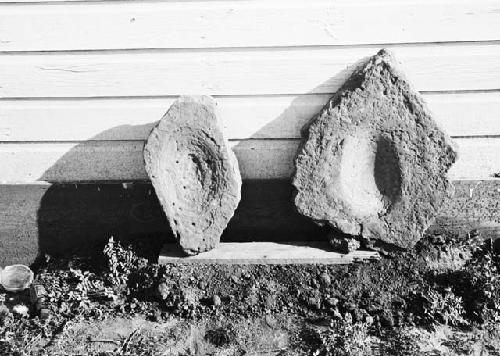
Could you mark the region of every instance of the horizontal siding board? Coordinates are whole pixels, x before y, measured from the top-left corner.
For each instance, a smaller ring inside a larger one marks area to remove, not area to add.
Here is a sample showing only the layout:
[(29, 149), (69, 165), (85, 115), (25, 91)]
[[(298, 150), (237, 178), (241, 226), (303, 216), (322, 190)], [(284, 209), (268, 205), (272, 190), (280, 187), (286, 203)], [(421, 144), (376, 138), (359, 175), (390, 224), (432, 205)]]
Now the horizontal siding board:
[[(211, 52), (166, 52), (87, 54), (3, 55), (0, 59), (0, 97), (9, 98), (38, 97), (98, 97), (121, 96), (160, 96), (207, 93), (213, 95), (301, 94), (305, 93), (328, 94), (336, 91), (356, 66), (375, 53), (377, 48), (343, 48), (303, 49), (217, 51)], [(488, 90), (500, 88), (500, 45), (486, 45), (433, 45), (402, 47), (394, 47), (393, 50), (403, 69), (418, 91)]]
[[(80, 143), (38, 143), (22, 144), (16, 143), (0, 145), (0, 161), (3, 167), (0, 177), (0, 182), (23, 182), (46, 181), (52, 182), (79, 181), (120, 181), (147, 180), (143, 162), (143, 141), (95, 141)], [(293, 162), (298, 146), (299, 140), (247, 140), (230, 142), (237, 157), (243, 179), (286, 179), (290, 177), (294, 168)], [(467, 138), (454, 140), (459, 145), (460, 158), (450, 171), (450, 178), (454, 180), (493, 179), (493, 174), (500, 172), (500, 138)]]
[(167, 48), (196, 48), (337, 45), (459, 41), (500, 40), (500, 14), (498, 1), (490, 0), (460, 1), (455, 0), (382, 2), (378, 1), (334, 1), (326, 0), (306, 1), (262, 0), (258, 1), (191, 1), (169, 2), (120, 2), (61, 4), (57, 6), (35, 5), (3, 6), (0, 15), (0, 51), (86, 50), (103, 49)]
[[(2, 101), (0, 105), (0, 141), (73, 141), (96, 140), (145, 140), (155, 123), (165, 112), (175, 99), (171, 98), (147, 99), (129, 99), (31, 101), (27, 100)], [(250, 97), (230, 97), (216, 98), (219, 116), (224, 124), (224, 135), (230, 139), (265, 138), (299, 138), (301, 127), (323, 107), (331, 95), (325, 95)], [(428, 94), (423, 96), (439, 125), (453, 136), (500, 135), (500, 92), (486, 93), (444, 94)]]
[(455, 136), (500, 135), (500, 92), (493, 92), (491, 93), (469, 93), (428, 95), (424, 97), (429, 107), (434, 114), (437, 122), (451, 135)]

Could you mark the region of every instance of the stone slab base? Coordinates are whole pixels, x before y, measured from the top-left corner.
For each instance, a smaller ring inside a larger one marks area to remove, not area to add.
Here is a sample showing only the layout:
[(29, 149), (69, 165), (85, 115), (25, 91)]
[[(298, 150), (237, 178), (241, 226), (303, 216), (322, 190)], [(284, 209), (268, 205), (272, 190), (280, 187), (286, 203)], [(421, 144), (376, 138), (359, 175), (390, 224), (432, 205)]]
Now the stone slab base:
[(235, 242), (231, 242), (221, 243), (216, 249), (194, 256), (185, 257), (177, 244), (166, 244), (162, 250), (158, 259), (159, 264), (176, 263), (250, 264), (347, 264), (358, 261), (365, 261), (376, 260), (380, 258), (378, 252), (368, 251), (357, 251), (347, 254), (343, 254), (332, 251), (327, 242), (312, 241), (308, 242)]

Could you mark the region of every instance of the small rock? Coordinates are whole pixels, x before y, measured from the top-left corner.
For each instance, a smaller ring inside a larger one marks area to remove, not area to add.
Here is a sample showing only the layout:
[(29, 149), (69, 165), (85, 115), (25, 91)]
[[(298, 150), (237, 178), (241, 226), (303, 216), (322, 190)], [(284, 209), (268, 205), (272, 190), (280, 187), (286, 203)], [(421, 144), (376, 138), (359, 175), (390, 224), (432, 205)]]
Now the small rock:
[(320, 275), (320, 277), (321, 283), (326, 286), (330, 286), (331, 282), (331, 279), (329, 275), (325, 272)]
[(271, 294), (267, 295), (265, 300), (266, 308), (271, 309), (273, 309), (276, 305), (276, 299), (275, 295)]
[(43, 308), (46, 308), (46, 305), (47, 293), (43, 285), (37, 284), (32, 284), (30, 288), (30, 301), (32, 305), (34, 305), (36, 310), (39, 311)]
[(432, 244), (437, 245), (444, 245), (446, 241), (445, 240), (444, 236), (440, 234), (435, 235), (431, 236), (431, 240)]
[(476, 229), (474, 229), (470, 231), (469, 234), (470, 238), (474, 238), (479, 236), (480, 234), (478, 230)]
[(216, 295), (213, 295), (212, 300), (213, 305), (216, 306), (216, 307), (221, 305), (222, 303), (221, 299), (218, 295), (214, 294)]
[(50, 310), (46, 308), (42, 308), (41, 310), (40, 308), (39, 315), (40, 319), (45, 320), (50, 316)]
[(10, 316), (10, 312), (9, 310), (5, 305), (1, 304), (0, 305), (0, 322), (4, 322), (3, 321), (9, 314)]
[(332, 307), (336, 307), (337, 306), (339, 301), (338, 300), (337, 298), (329, 298), (325, 301)]
[(198, 287), (203, 290), (205, 290), (207, 288), (208, 284), (207, 282), (200, 280), (198, 283)]
[(340, 313), (338, 309), (334, 309), (333, 312), (334, 317), (338, 319), (342, 319), (342, 315)]
[(29, 314), (29, 309), (26, 305), (22, 304), (17, 304), (19, 305), (15, 305), (12, 310), (13, 310), (13, 312), (19, 315), (24, 316), (28, 316)]
[(368, 315), (367, 311), (361, 308), (359, 309), (355, 309), (352, 313), (355, 321), (357, 322), (361, 322), (365, 320), (367, 315)]
[(212, 330), (208, 330), (205, 335), (205, 339), (217, 347), (222, 347), (227, 345), (234, 341), (236, 337), (234, 331), (225, 328), (221, 328), (223, 327)]
[(394, 320), (390, 312), (386, 311), (380, 316), (380, 321), (382, 326), (387, 327), (393, 327), (394, 325)]
[(321, 307), (321, 303), (320, 298), (314, 297), (309, 297), (307, 301), (308, 305), (312, 308), (318, 309), (318, 311)]
[(351, 302), (346, 302), (344, 305), (344, 307), (346, 310), (351, 312), (357, 309), (357, 305), (355, 303)]
[(333, 250), (342, 253), (347, 254), (351, 252), (356, 251), (360, 246), (360, 242), (356, 239), (344, 237), (339, 237), (334, 231), (328, 236), (328, 240)]
[(345, 312), (343, 318), (344, 322), (347, 324), (351, 324), (353, 322), (353, 318), (351, 313), (349, 312)]
[(374, 320), (372, 316), (368, 315), (366, 315), (365, 318), (365, 323), (369, 325), (373, 324)]
[(168, 298), (169, 293), (169, 289), (166, 283), (160, 283), (158, 286), (158, 292), (161, 298), (165, 300), (166, 299)]
[(151, 321), (156, 322), (160, 322), (162, 319), (162, 314), (160, 310), (156, 309), (154, 310), (152, 310), (148, 316), (148, 319)]
[(184, 288), (182, 291), (183, 296), (184, 298), (184, 302), (188, 304), (189, 305), (196, 305), (198, 302), (198, 296), (196, 290), (191, 288)]
[(277, 327), (277, 321), (273, 316), (268, 314), (268, 315), (265, 316), (265, 321), (268, 326), (274, 329), (275, 328)]

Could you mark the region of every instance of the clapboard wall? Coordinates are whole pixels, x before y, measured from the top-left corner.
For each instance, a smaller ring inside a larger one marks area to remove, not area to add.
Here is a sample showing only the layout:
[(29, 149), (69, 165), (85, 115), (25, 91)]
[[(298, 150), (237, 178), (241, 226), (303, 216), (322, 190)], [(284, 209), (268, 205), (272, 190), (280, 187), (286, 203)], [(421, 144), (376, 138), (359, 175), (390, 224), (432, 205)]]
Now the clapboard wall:
[[(439, 124), (454, 138), (460, 149), (460, 158), (449, 174), (456, 182), (493, 180), (500, 169), (500, 6), (499, 0), (190, 0), (114, 1), (0, 0), (0, 226), (0, 248), (19, 259), (53, 238), (56, 246), (71, 235), (87, 241), (104, 234), (165, 234), (166, 224), (147, 184), (121, 184), (147, 180), (142, 159), (143, 143), (153, 125), (180, 94), (213, 94), (228, 137), (237, 156), (246, 186), (244, 196), (226, 239), (240, 235), (250, 239), (266, 235), (260, 230), (285, 231), (308, 235), (317, 230), (294, 213), (289, 201), (289, 180), (302, 125), (320, 109), (359, 63), (383, 47), (391, 49), (417, 90), (422, 93)], [(147, 217), (136, 219), (140, 208)], [(494, 181), (486, 185), (498, 193)], [(20, 244), (29, 252), (19, 252)]]

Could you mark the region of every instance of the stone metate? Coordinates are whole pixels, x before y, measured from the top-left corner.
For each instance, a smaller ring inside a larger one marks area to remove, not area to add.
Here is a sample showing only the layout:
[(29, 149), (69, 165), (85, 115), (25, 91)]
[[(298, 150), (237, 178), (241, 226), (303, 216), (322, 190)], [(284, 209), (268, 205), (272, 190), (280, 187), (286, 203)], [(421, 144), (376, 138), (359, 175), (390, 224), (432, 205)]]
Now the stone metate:
[(173, 232), (185, 253), (191, 255), (210, 250), (217, 246), (223, 231), (227, 225), (240, 201), (241, 179), (237, 161), (223, 136), (221, 124), (218, 120), (214, 110), (215, 104), (210, 96), (186, 96), (178, 99), (151, 132), (144, 150), (144, 156), (146, 169)]
[(369, 242), (377, 241), (405, 248), (413, 246), (421, 237), (436, 215), (445, 198), (453, 194), (453, 188), (447, 177), (447, 172), (458, 156), (449, 136), (438, 127), (418, 92), (413, 89), (396, 66), (393, 56), (385, 50), (381, 50), (360, 69), (356, 70), (341, 89), (334, 95), (320, 113), (310, 121), (302, 131), (303, 140), (295, 160), (296, 170), (293, 183), (296, 189), (295, 202), (299, 212), (321, 225), (328, 225), (344, 233), (357, 236)]

